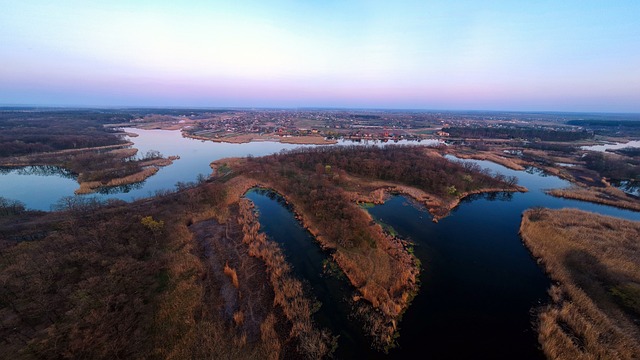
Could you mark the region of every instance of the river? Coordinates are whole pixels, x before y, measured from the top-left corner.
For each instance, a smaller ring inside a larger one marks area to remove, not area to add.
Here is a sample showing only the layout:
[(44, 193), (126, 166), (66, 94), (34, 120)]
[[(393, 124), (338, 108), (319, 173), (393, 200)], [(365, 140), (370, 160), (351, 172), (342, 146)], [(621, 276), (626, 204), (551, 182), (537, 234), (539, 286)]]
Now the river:
[(585, 202), (551, 197), (543, 190), (570, 186), (566, 181), (533, 168), (522, 171), (515, 171), (487, 161), (466, 160), (509, 176), (514, 174), (530, 191), (526, 193), (504, 193), (476, 195), (466, 199), (447, 217), (436, 223), (423, 206), (403, 196), (393, 196), (383, 204), (368, 209), (374, 218), (393, 227), (400, 236), (415, 243), (414, 252), (423, 264), (420, 291), (403, 317), (400, 327), (399, 347), (391, 350), (388, 355), (373, 352), (354, 321), (349, 319), (349, 304), (345, 299), (351, 292), (346, 282), (322, 274), (322, 263), (326, 258), (309, 233), (305, 231), (278, 197), (271, 193), (251, 190), (246, 196), (257, 206), (263, 231), (281, 245), (297, 276), (309, 283), (312, 292), (323, 304), (316, 317), (319, 324), (340, 335), (337, 358), (409, 358), (415, 353), (424, 358), (439, 359), (448, 358), (543, 359), (533, 326), (535, 308), (546, 303), (549, 280), (523, 245), (518, 233), (521, 215), (525, 209), (537, 206), (556, 208), (570, 207), (640, 221), (640, 213)]
[[(253, 191), (246, 194), (256, 205), (263, 230), (281, 245), (296, 274), (323, 305), (315, 317), (317, 322), (340, 336), (337, 357), (342, 358), (406, 358), (418, 353), (425, 358), (474, 358), (535, 359), (542, 358), (531, 323), (535, 318), (530, 311), (547, 301), (546, 291), (549, 281), (521, 242), (518, 231), (522, 210), (536, 206), (555, 208), (570, 207), (640, 221), (640, 213), (600, 205), (548, 196), (543, 190), (570, 186), (568, 182), (532, 168), (525, 171), (515, 171), (487, 161), (466, 160), (509, 176), (516, 175), (520, 184), (530, 189), (527, 193), (505, 193), (476, 195), (466, 199), (447, 217), (435, 224), (422, 206), (402, 196), (391, 197), (386, 203), (369, 209), (374, 218), (393, 227), (399, 235), (415, 243), (414, 253), (422, 261), (421, 289), (400, 323), (399, 347), (384, 355), (372, 351), (357, 322), (349, 317), (350, 306), (347, 300), (353, 290), (344, 279), (323, 272), (326, 256), (309, 233), (305, 231), (278, 197), (265, 192)], [(112, 189), (107, 193), (94, 195), (103, 198), (116, 198), (128, 201), (152, 195), (155, 191), (173, 188), (176, 183), (194, 181), (199, 174), (210, 174), (210, 161), (228, 157), (265, 155), (300, 146), (273, 142), (239, 144), (217, 143), (183, 138), (179, 131), (126, 129), (140, 136), (130, 138), (141, 155), (152, 148), (166, 155), (179, 155), (180, 159), (140, 184)], [(0, 196), (23, 201), (28, 208), (47, 210), (62, 197), (71, 195), (78, 186), (73, 175), (56, 167), (28, 167), (0, 170)]]

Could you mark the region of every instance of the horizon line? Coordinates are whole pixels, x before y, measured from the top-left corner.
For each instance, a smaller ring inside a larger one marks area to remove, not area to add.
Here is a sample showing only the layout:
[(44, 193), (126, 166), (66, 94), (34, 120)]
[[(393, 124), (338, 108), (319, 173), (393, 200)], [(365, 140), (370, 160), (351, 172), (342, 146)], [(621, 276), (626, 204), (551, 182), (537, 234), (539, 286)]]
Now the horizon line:
[(56, 105), (48, 104), (0, 104), (0, 109), (17, 108), (58, 109), (81, 110), (81, 109), (130, 110), (144, 110), (163, 109), (186, 110), (296, 110), (323, 110), (344, 111), (348, 110), (355, 111), (396, 111), (419, 112), (465, 112), (526, 113), (530, 114), (535, 113), (543, 113), (550, 114), (554, 113), (569, 114), (607, 114), (630, 115), (640, 115), (640, 112), (618, 111), (596, 111), (540, 110), (486, 109), (448, 109), (426, 108), (401, 108), (387, 107), (381, 108), (369, 107), (317, 106), (192, 106), (184, 105), (168, 106), (146, 105), (78, 105), (60, 104)]

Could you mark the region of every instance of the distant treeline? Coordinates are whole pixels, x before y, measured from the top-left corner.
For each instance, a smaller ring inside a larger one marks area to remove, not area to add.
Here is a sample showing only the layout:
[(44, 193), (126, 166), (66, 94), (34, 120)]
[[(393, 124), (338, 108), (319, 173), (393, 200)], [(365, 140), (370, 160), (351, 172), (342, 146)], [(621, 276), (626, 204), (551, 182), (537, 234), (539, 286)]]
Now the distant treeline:
[(234, 110), (220, 109), (190, 109), (186, 108), (182, 109), (152, 108), (131, 108), (131, 109), (122, 110), (129, 114), (140, 116), (148, 115), (152, 114), (173, 116), (190, 115), (197, 116), (205, 114), (218, 113), (224, 113), (229, 112)]
[(570, 125), (581, 126), (604, 127), (631, 127), (636, 128), (640, 127), (640, 121), (636, 121), (612, 120), (571, 120), (566, 123)]
[(626, 147), (628, 148), (624, 148), (615, 150), (607, 150), (611, 152), (612, 152), (631, 157), (640, 157), (640, 148)]
[(451, 127), (443, 129), (453, 137), (476, 138), (525, 139), (531, 140), (538, 139), (545, 141), (573, 141), (592, 138), (593, 134), (587, 131), (567, 131), (544, 128), (527, 128), (519, 127), (515, 128), (499, 127)]
[(104, 146), (124, 143), (123, 139), (115, 134), (117, 130), (103, 127), (107, 124), (116, 124), (127, 123), (136, 118), (140, 118), (150, 114), (175, 116), (186, 115), (194, 117), (203, 116), (207, 114), (226, 112), (230, 110), (176, 109), (132, 109), (120, 110), (98, 109), (67, 109), (69, 110), (30, 108), (0, 108), (0, 157), (15, 156), (69, 149)]
[(350, 115), (350, 117), (358, 119), (379, 119), (380, 117), (381, 116), (375, 115), (365, 115), (357, 114), (354, 114)]
[(105, 113), (89, 110), (75, 111), (0, 111), (0, 157), (25, 155), (35, 153), (77, 148), (94, 147), (119, 144), (125, 142), (122, 138), (115, 135), (115, 130), (103, 127), (107, 123), (116, 123), (127, 122), (133, 117), (129, 114), (115, 113)]

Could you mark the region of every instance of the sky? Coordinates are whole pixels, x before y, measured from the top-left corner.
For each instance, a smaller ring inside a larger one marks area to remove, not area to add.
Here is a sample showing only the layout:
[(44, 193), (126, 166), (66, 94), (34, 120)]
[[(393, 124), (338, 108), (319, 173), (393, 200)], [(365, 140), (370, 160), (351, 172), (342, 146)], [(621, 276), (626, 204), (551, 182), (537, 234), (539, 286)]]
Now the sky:
[(263, 1), (148, 0), (74, 1), (0, 0), (0, 105), (220, 107), (309, 107), (483, 110), (562, 111), (640, 112), (640, 1), (543, 0), (531, 1), (399, 1), (301, 0)]

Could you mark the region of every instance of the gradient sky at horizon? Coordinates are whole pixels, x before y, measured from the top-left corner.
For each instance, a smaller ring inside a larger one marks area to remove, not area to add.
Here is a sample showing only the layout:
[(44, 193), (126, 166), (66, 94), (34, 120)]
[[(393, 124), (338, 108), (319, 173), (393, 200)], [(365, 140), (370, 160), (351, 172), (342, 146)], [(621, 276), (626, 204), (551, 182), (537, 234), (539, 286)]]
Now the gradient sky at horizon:
[(18, 1), (0, 0), (0, 104), (62, 105), (75, 106), (347, 107), (501, 110), (640, 112), (640, 1), (541, 0), (537, 1), (349, 1), (345, 0), (219, 1), (124, 1)]

